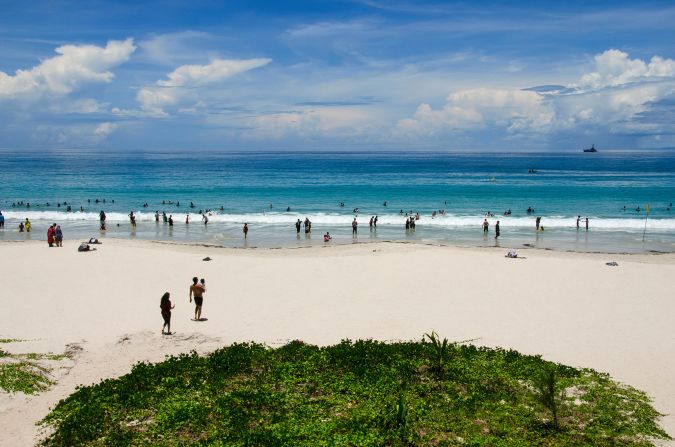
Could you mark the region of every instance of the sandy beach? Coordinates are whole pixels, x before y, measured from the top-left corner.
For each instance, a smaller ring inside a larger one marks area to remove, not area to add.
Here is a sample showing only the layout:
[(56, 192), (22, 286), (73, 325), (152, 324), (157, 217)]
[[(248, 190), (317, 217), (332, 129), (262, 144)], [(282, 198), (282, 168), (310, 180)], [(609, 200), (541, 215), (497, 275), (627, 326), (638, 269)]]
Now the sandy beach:
[[(657, 409), (666, 414), (661, 423), (671, 436), (675, 434), (675, 293), (675, 254), (608, 255), (519, 249), (520, 259), (504, 258), (508, 249), (445, 247), (396, 243), (357, 244), (345, 246), (271, 250), (246, 250), (140, 241), (106, 239), (94, 252), (78, 253), (75, 241), (66, 241), (64, 248), (48, 248), (45, 242), (0, 242), (0, 303), (0, 337), (24, 340), (1, 346), (10, 352), (71, 352), (71, 358), (57, 363), (52, 376), (57, 383), (49, 390), (36, 396), (0, 394), (0, 445), (33, 446), (40, 435), (36, 424), (56, 402), (70, 394), (77, 386), (124, 374), (138, 361), (160, 361), (166, 355), (189, 351), (207, 352), (232, 342), (253, 340), (275, 346), (297, 338), (313, 344), (331, 344), (346, 338), (373, 338), (383, 340), (417, 339), (433, 330), (453, 341), (471, 340), (480, 345), (505, 347), (570, 365), (595, 368), (650, 394)], [(190, 321), (195, 309), (188, 301), (188, 289), (193, 276), (207, 279), (202, 322)], [(167, 290), (175, 306), (172, 319), (173, 336), (161, 336), (160, 296)], [(605, 265), (616, 260), (618, 267)]]

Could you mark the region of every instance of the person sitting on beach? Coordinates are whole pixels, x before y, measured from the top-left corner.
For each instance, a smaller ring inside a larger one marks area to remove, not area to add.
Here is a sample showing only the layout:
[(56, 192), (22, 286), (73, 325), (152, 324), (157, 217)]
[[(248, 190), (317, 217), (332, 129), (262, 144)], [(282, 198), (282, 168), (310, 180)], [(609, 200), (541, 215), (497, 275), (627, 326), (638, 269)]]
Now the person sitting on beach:
[[(172, 305), (169, 292), (165, 292), (160, 301), (161, 314), (164, 322), (161, 330), (162, 335), (172, 335), (170, 330), (171, 310), (175, 308), (175, 305)], [(166, 333), (164, 330), (166, 327)]]
[(323, 237), (324, 241), (325, 242), (329, 242), (332, 238), (329, 233), (328, 231)]
[(93, 237), (89, 239), (88, 244), (101, 244), (97, 238), (93, 238)]
[(195, 315), (193, 321), (200, 321), (201, 317), (201, 313), (203, 302), (203, 294), (205, 291), (205, 284), (198, 284), (198, 277), (193, 277), (193, 283), (190, 287), (189, 292), (189, 300), (191, 304), (194, 295), (195, 307)]

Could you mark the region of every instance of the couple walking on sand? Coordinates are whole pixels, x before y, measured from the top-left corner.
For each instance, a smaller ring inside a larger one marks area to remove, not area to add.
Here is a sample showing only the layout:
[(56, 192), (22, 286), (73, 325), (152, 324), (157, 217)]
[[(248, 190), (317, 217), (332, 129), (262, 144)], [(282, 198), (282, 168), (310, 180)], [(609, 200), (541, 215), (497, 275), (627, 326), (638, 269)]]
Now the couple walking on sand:
[[(201, 281), (197, 277), (193, 277), (193, 283), (190, 287), (189, 292), (189, 301), (192, 302), (193, 298), (195, 302), (195, 315), (192, 321), (206, 321), (200, 317), (203, 303), (203, 297), (206, 290), (205, 281), (202, 277)], [(176, 306), (171, 303), (169, 292), (165, 292), (160, 301), (161, 314), (163, 319), (162, 335), (172, 335), (174, 334), (170, 331), (171, 311)]]

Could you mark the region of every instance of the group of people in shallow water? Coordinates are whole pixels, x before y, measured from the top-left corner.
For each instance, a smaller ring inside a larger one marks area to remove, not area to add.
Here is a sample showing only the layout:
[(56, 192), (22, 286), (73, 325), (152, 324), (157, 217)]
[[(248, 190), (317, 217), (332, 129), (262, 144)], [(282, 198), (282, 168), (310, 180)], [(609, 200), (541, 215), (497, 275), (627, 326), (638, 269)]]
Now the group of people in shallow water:
[[(487, 235), (489, 231), (489, 223), (487, 219), (486, 217), (482, 225), (484, 235)], [(499, 238), (500, 234), (500, 221), (497, 221), (495, 225), (495, 239)]]
[[(198, 322), (207, 321), (207, 319), (202, 317), (202, 312), (204, 297), (206, 291), (205, 278), (198, 279), (196, 276), (192, 278), (192, 283), (189, 287), (189, 302), (192, 303), (194, 299), (195, 306), (194, 317), (192, 320)], [(165, 292), (161, 298), (160, 303), (160, 307), (163, 324), (161, 332), (164, 335), (172, 335), (175, 333), (171, 331), (171, 321), (172, 311), (176, 306), (170, 301), (170, 292)]]
[[(47, 239), (49, 246), (61, 246), (63, 233), (59, 225), (53, 224), (48, 229)], [(411, 210), (406, 213), (402, 208), (398, 213), (406, 216), (405, 226), (406, 230), (415, 229), (416, 221), (420, 219), (420, 214)], [(306, 235), (311, 233), (312, 222), (306, 217), (303, 223), (299, 218), (295, 223), (296, 231), (299, 235), (302, 226)], [(154, 215), (156, 224), (160, 222), (160, 218), (167, 224), (172, 227), (174, 223), (173, 216), (162, 212), (156, 211)], [(18, 228), (19, 232), (30, 232), (32, 226), (28, 217), (19, 222)], [(198, 213), (202, 215), (202, 221), (204, 225), (208, 224), (213, 209), (200, 209)], [(589, 227), (589, 218), (578, 215), (576, 221), (576, 228), (579, 229), (583, 223), (587, 231)], [(106, 224), (107, 216), (104, 210), (100, 210), (99, 214), (100, 230), (106, 230)], [(482, 226), (485, 234), (489, 231), (488, 217), (495, 217), (494, 213), (488, 210)], [(22, 201), (12, 202), (12, 207), (20, 207), (31, 208), (31, 203)], [(377, 227), (378, 215), (369, 217), (369, 226), (371, 230)], [(541, 215), (535, 218), (535, 230), (544, 232), (544, 228), (541, 224)], [(135, 212), (131, 211), (128, 216), (133, 229), (137, 226)], [(358, 230), (358, 222), (355, 216), (352, 222), (352, 235), (356, 237)], [(431, 217), (447, 215), (445, 209), (431, 211)], [(71, 204), (65, 201), (56, 203), (56, 207), (67, 206), (66, 211), (71, 211)], [(244, 223), (242, 230), (245, 240), (248, 236), (249, 228), (248, 223)], [(0, 229), (5, 227), (5, 217), (0, 211)], [(180, 206), (180, 202), (162, 200), (163, 204)], [(495, 225), (495, 238), (500, 237), (499, 220)], [(107, 199), (93, 199), (93, 203), (107, 203)], [(649, 211), (649, 207), (643, 209), (638, 205), (635, 209), (636, 212)], [(326, 242), (331, 241), (332, 237), (328, 232), (323, 236)], [(531, 206), (525, 211), (529, 215), (535, 213), (535, 209)], [(513, 212), (509, 209), (503, 212), (503, 216), (510, 216)], [(186, 225), (190, 223), (190, 214), (186, 214), (185, 221)], [(665, 207), (666, 211), (672, 211), (672, 202)], [(353, 213), (358, 214), (360, 208), (354, 208)], [(190, 202), (189, 208), (197, 207), (194, 203)], [(344, 202), (340, 202), (339, 207), (345, 207)], [(44, 206), (52, 206), (47, 201)], [(92, 202), (91, 198), (87, 200), (88, 204)], [(80, 206), (80, 211), (84, 211), (84, 207)], [(623, 206), (623, 211), (627, 211), (627, 207)], [(148, 208), (147, 202), (142, 206)], [(116, 203), (113, 198), (110, 203)], [(222, 205), (219, 210), (225, 210)], [(285, 210), (290, 212), (290, 206)], [(387, 206), (386, 200), (382, 205)]]

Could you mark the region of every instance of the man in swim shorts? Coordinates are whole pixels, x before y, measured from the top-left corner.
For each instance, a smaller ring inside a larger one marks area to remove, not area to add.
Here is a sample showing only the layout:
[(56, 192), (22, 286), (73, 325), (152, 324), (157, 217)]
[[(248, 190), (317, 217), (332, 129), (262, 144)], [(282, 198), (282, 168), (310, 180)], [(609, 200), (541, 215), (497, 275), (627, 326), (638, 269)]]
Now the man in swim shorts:
[(189, 294), (190, 303), (191, 303), (194, 295), (195, 307), (195, 312), (194, 321), (200, 321), (201, 317), (201, 313), (203, 301), (203, 295), (205, 288), (203, 285), (198, 283), (198, 278), (193, 276), (193, 283), (190, 287)]

